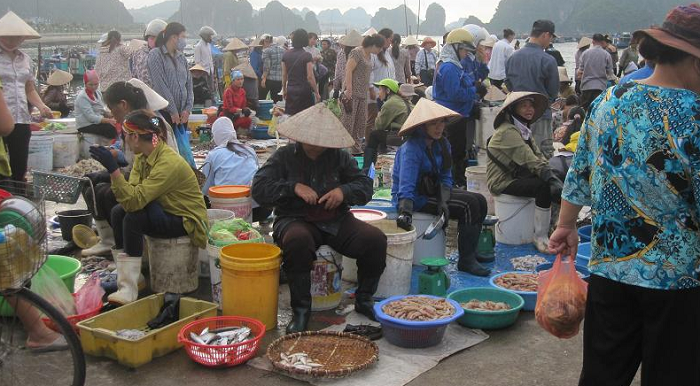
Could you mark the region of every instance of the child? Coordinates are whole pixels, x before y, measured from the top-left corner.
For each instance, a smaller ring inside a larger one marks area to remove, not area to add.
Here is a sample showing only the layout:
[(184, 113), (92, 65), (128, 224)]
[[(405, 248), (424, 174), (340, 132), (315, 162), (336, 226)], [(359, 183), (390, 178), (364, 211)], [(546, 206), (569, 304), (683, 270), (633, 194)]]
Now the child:
[(250, 117), (251, 111), (247, 106), (247, 102), (245, 90), (243, 88), (244, 76), (240, 70), (233, 70), (231, 73), (231, 85), (225, 90), (223, 101), (224, 102), (220, 116), (225, 116), (231, 119), (234, 123), (234, 127), (238, 129), (242, 128), (249, 129), (252, 123), (252, 119)]

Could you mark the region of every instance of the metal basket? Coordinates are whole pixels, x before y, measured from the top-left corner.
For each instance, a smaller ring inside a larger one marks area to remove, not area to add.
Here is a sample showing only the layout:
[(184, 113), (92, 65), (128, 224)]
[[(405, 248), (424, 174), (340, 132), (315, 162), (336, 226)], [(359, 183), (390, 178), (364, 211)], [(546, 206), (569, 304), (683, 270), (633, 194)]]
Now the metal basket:
[(43, 195), (45, 200), (61, 203), (74, 204), (77, 202), (82, 190), (83, 183), (89, 183), (89, 179), (84, 177), (76, 177), (55, 173), (39, 171), (32, 171), (33, 177), (34, 193)]
[(22, 288), (36, 273), (47, 259), (47, 231), (43, 196), (29, 184), (11, 181), (0, 181), (0, 188), (12, 194), (12, 201), (9, 197), (0, 203), (0, 292), (10, 289)]

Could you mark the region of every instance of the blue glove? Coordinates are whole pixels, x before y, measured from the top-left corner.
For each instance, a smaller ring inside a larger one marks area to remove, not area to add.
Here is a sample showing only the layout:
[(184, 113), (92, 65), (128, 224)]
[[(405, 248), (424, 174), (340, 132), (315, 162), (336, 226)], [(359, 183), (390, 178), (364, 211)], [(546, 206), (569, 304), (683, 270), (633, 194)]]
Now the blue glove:
[(91, 146), (89, 152), (90, 150), (91, 157), (103, 165), (107, 170), (110, 174), (119, 169), (117, 162), (108, 148), (100, 146)]

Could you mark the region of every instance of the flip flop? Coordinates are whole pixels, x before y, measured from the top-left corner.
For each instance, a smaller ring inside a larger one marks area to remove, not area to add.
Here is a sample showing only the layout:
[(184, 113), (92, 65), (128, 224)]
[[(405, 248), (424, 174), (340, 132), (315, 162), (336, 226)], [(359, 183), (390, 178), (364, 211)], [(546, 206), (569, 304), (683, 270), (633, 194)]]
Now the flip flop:
[(26, 347), (33, 353), (43, 353), (59, 351), (67, 350), (69, 346), (64, 336), (60, 335), (58, 338), (51, 343), (47, 345), (38, 347)]

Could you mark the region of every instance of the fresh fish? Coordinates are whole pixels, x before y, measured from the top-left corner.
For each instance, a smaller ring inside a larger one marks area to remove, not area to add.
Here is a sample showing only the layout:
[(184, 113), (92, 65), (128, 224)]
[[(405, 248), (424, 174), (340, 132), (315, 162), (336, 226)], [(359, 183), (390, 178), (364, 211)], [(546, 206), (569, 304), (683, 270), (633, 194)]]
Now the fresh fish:
[(199, 335), (201, 335), (199, 336), (205, 335), (209, 333), (209, 329), (207, 326), (206, 329), (205, 327)]
[(227, 327), (216, 329), (210, 330), (209, 332), (213, 333), (220, 334), (223, 332), (225, 332), (237, 330), (241, 328), (240, 326), (229, 326), (231, 327)]
[(190, 334), (190, 338), (197, 343), (202, 344), (207, 344), (196, 334), (191, 332)]

